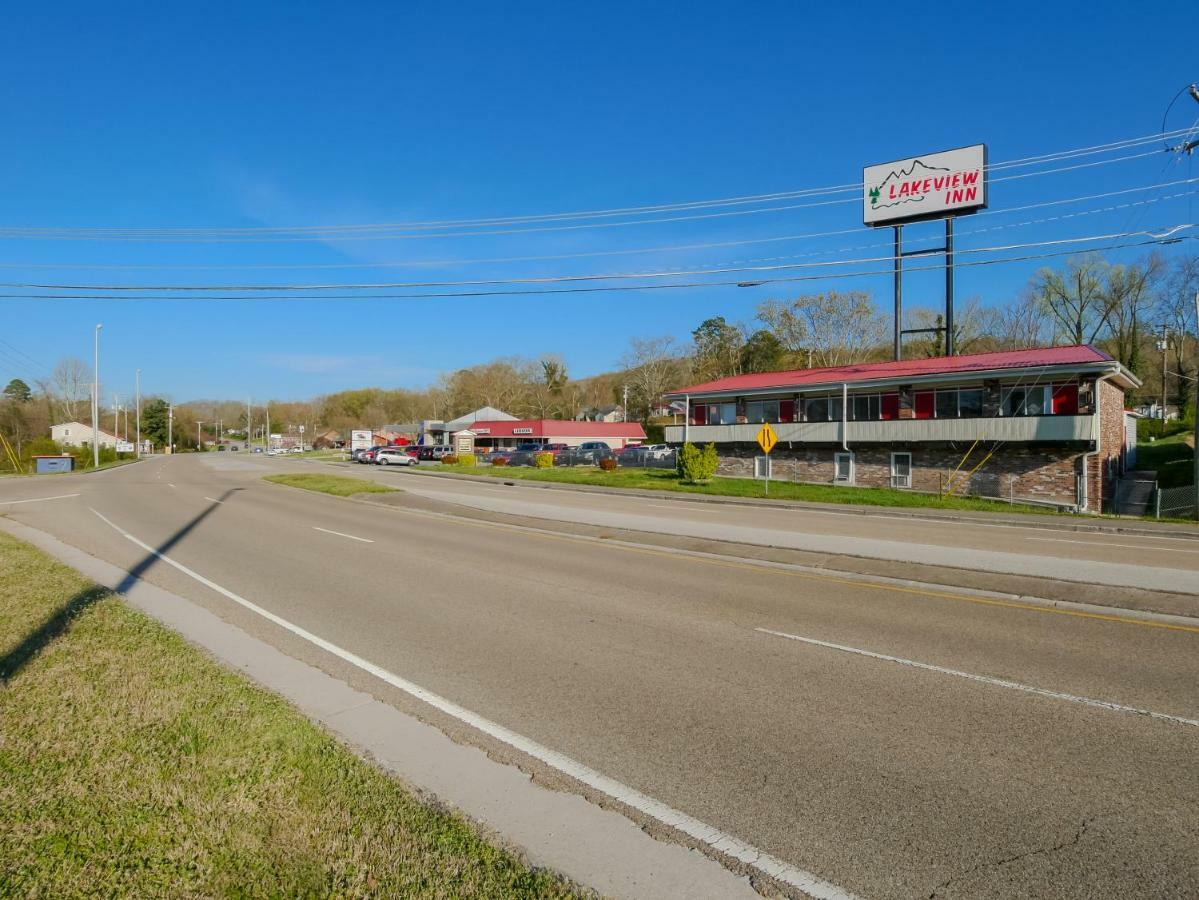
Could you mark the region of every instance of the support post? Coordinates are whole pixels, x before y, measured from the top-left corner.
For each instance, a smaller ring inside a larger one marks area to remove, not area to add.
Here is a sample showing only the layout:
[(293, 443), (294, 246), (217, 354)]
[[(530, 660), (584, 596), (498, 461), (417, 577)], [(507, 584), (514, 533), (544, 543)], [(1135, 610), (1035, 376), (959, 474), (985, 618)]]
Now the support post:
[(946, 304), (945, 323), (945, 348), (946, 356), (955, 356), (954, 334), (954, 218), (950, 216), (945, 219), (945, 300)]
[(900, 361), (902, 352), (902, 225), (895, 225), (894, 230), (894, 257), (893, 261), (894, 295), (894, 361)]

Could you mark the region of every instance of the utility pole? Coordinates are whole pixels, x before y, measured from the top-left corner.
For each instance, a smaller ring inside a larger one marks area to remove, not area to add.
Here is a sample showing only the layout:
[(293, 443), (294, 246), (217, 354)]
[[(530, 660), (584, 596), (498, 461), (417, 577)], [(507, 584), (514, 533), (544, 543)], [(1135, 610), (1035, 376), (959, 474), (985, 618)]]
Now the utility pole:
[(94, 372), (92, 422), (92, 429), (93, 459), (94, 467), (98, 468), (99, 464), (99, 401), (100, 381), (99, 336), (103, 324), (96, 324), (94, 334)]
[(174, 453), (173, 442), (173, 405), (169, 405), (168, 410), (168, 453), (172, 454)]
[(252, 439), (252, 410), (250, 398), (247, 398), (246, 404), (247, 410), (246, 439), (246, 448), (250, 450), (250, 446)]
[(201, 432), (201, 426), (203, 422), (197, 420), (197, 453), (202, 449)]
[(1163, 434), (1164, 435), (1166, 416), (1167, 386), (1167, 365), (1168, 337), (1167, 326), (1163, 322), (1162, 329), (1162, 336), (1158, 346), (1162, 353), (1161, 415)]
[(140, 369), (136, 369), (135, 378), (135, 397), (136, 413), (137, 445), (136, 452), (139, 459), (142, 451), (140, 424)]
[(268, 451), (270, 448), (270, 430), (269, 407), (269, 402), (264, 404), (265, 425), (264, 432), (264, 442)]
[[(1193, 449), (1193, 482), (1196, 492), (1196, 513), (1199, 518), (1199, 382), (1195, 388), (1195, 407), (1196, 411), (1195, 422), (1195, 445)], [(1196, 320), (1199, 324), (1199, 290), (1195, 294)]]
[(622, 422), (627, 423), (628, 419), (627, 412), (628, 414), (628, 397), (629, 389), (627, 384), (623, 386), (623, 389)]

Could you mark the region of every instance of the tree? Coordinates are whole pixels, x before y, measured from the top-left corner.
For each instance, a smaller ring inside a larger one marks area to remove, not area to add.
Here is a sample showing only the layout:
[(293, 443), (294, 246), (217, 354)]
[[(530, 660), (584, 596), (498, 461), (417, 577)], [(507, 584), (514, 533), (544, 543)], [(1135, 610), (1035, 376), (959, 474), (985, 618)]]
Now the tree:
[(1042, 269), (1032, 280), (1032, 290), (1066, 340), (1073, 344), (1091, 344), (1108, 327), (1111, 310), (1108, 296), (1104, 289), (1105, 262), (1097, 256), (1089, 254), (1068, 259), (1064, 270)]
[(734, 375), (740, 374), (740, 352), (744, 342), (743, 331), (737, 327), (728, 323), (722, 315), (703, 321), (692, 333), (695, 350), (695, 369), (697, 377), (703, 380), (712, 380)]
[(999, 309), (993, 326), (995, 338), (1000, 349), (1012, 350), (1037, 348), (1049, 344), (1051, 337), (1051, 331), (1048, 312), (1031, 285), (1022, 292), (1016, 303), (1007, 305)]
[(14, 378), (8, 383), (3, 392), (4, 396), (11, 401), (19, 403), (27, 403), (31, 401), (32, 397), (32, 392), (28, 384), (19, 378)]
[(1129, 265), (1105, 266), (1103, 286), (1104, 302), (1108, 310), (1108, 322), (1111, 335), (1111, 348), (1116, 359), (1136, 374), (1141, 374), (1141, 353), (1143, 346), (1142, 325), (1154, 304), (1153, 288), (1164, 270), (1164, 262), (1160, 256), (1152, 254), (1143, 261)]
[(770, 330), (759, 330), (750, 335), (742, 347), (740, 353), (740, 370), (746, 374), (777, 371), (783, 368), (785, 349), (781, 342)]
[(156, 445), (165, 447), (169, 439), (169, 408), (167, 402), (162, 399), (154, 399), (144, 403), (142, 410), (142, 426), (141, 430), (143, 439), (147, 439)]
[[(956, 354), (979, 352), (981, 343), (992, 341), (997, 330), (1000, 316), (996, 310), (983, 306), (979, 298), (973, 297), (954, 309), (954, 348)], [(917, 339), (908, 341), (905, 345), (905, 354), (931, 358), (943, 355), (945, 318), (942, 311), (917, 307), (909, 311), (907, 327), (920, 329), (929, 328), (942, 329), (921, 336)]]
[(1175, 258), (1165, 279), (1156, 310), (1159, 321), (1164, 322), (1172, 333), (1170, 347), (1172, 367), (1177, 386), (1176, 400), (1181, 411), (1190, 407), (1193, 387), (1192, 380), (1199, 369), (1195, 359), (1196, 349), (1196, 335), (1199, 331), (1196, 315), (1195, 299), (1199, 294), (1199, 255)]
[(92, 386), (90, 369), (78, 358), (68, 357), (60, 361), (56, 366), (51, 376), (51, 381), (56, 397), (57, 413), (61, 422), (78, 421), (83, 417), (84, 404), (90, 399)]
[(621, 359), (620, 364), (625, 370), (624, 382), (630, 386), (630, 405), (636, 414), (635, 418), (643, 422), (647, 421), (650, 411), (659, 401), (663, 393), (671, 387), (676, 375), (678, 365), (673, 353), (673, 338), (666, 336), (649, 338), (632, 338), (628, 349)]
[(869, 359), (886, 340), (887, 323), (875, 306), (869, 294), (856, 291), (843, 292), (829, 291), (822, 294), (802, 296), (790, 301), (768, 301), (759, 308), (759, 316), (773, 331), (776, 326), (783, 330), (774, 334), (785, 347), (798, 349), (797, 342), (801, 341), (810, 358), (810, 365), (821, 367), (851, 364)]

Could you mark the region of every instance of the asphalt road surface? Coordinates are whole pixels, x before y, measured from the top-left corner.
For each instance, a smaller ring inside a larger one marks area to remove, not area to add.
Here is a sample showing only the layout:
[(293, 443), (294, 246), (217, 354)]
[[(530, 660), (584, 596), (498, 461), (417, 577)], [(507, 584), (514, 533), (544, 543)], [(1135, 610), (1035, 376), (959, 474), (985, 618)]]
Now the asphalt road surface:
[[(552, 533), (550, 514), (539, 531), (472, 521), (428, 510), (375, 506), (264, 484), (260, 477), (285, 463), (212, 454), (152, 460), (94, 475), (0, 481), (0, 512), (123, 566), (462, 738), (536, 770), (540, 763), (364, 673), (229, 599), (233, 594), (460, 706), (763, 851), (839, 891), (863, 897), (1195, 897), (1199, 883), (1199, 627), (983, 603), (933, 590), (893, 586)], [(1197, 559), (1187, 543), (1046, 532), (1081, 544), (1032, 542), (1024, 532), (959, 530), (962, 546), (1035, 558), (1194, 573)], [(588, 496), (565, 503), (652, 520), (654, 500)], [(904, 524), (884, 540), (919, 547), (951, 546), (945, 525)], [(824, 532), (875, 541), (880, 522), (828, 515)], [(393, 485), (424, 494), (468, 489), (384, 473)], [(590, 795), (592, 791), (548, 770), (543, 777)], [(669, 839), (669, 830), (631, 810), (629, 814)], [(700, 524), (721, 514), (697, 509), (686, 516)], [(785, 531), (786, 512), (774, 511), (771, 526)], [(163, 562), (162, 555), (202, 577), (207, 583)]]

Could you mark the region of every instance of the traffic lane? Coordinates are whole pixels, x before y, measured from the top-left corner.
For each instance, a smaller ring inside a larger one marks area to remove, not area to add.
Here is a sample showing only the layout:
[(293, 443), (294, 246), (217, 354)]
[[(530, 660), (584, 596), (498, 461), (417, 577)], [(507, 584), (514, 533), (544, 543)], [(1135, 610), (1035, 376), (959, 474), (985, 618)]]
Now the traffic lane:
[(1199, 593), (1199, 569), (1162, 564), (1150, 566), (1137, 562), (1083, 559), (1078, 553), (1064, 555), (1043, 549), (1057, 545), (1027, 543), (1028, 553), (937, 544), (923, 544), (907, 539), (906, 533), (895, 532), (884, 538), (849, 536), (815, 530), (799, 531), (748, 518), (738, 522), (723, 521), (710, 517), (702, 520), (666, 514), (654, 509), (630, 507), (618, 512), (599, 504), (586, 508), (542, 501), (542, 497), (442, 490), (443, 481), (410, 475), (404, 482), (404, 489), (427, 498), (460, 504), (493, 512), (698, 538), (923, 565), (944, 566), (972, 571), (1040, 577), (1086, 584), (1090, 583), (1172, 592)]
[[(230, 502), (251, 519), (247, 527), (298, 538), (291, 528), (310, 529), (317, 523), (334, 537), (375, 541), (380, 554), (416, 546), (446, 568), (460, 567), (460, 548), (467, 546), (479, 565), (493, 566), (511, 558), (507, 534), (527, 552), (523, 558), (533, 577), (545, 579), (545, 555), (578, 545), (596, 552), (603, 563), (588, 575), (602, 581), (605, 564), (621, 571), (629, 554), (663, 560), (663, 565), (710, 572), (722, 587), (717, 593), (698, 591), (669, 613), (723, 617), (730, 612), (724, 598), (750, 582), (764, 586), (767, 593), (737, 608), (748, 627), (776, 628), (781, 622), (800, 628), (818, 626), (816, 637), (952, 667), (975, 667), (983, 674), (1004, 678), (1018, 672), (1046, 685), (1077, 693), (1098, 692), (1115, 703), (1159, 707), (1185, 716), (1197, 711), (1187, 685), (1199, 680), (1199, 657), (1192, 651), (1199, 638), (1199, 623), (1189, 631), (1164, 629), (1116, 615), (1114, 623), (1104, 614), (1082, 614), (1016, 603), (1000, 605), (952, 589), (875, 585), (854, 578), (684, 556), (662, 548), (624, 548), (567, 535), (542, 534), (456, 518), (427, 518), (415, 512), (385, 510), (251, 481)], [(666, 567), (663, 578), (634, 581), (652, 596), (669, 594), (678, 577)], [(563, 592), (578, 588), (569, 578), (559, 585)], [(1121, 633), (1131, 627), (1136, 636)]]
[[(992, 744), (1022, 733), (1040, 734), (1080, 723), (1072, 713), (1032, 716), (1038, 721), (1022, 721), (1028, 711), (985, 696), (966, 696), (968, 711), (988, 722), (1014, 720), (997, 730), (955, 723), (954, 703), (940, 684), (922, 686), (913, 706), (912, 690), (889, 675), (867, 674), (844, 661), (792, 659), (742, 636), (740, 628), (709, 636), (706, 628), (678, 630), (678, 616), (660, 617), (657, 628), (631, 628), (623, 620), (645, 607), (641, 593), (620, 604), (617, 633), (582, 642), (553, 639), (561, 630), (578, 631), (578, 610), (559, 624), (542, 603), (537, 623), (551, 640), (530, 647), (527, 613), (535, 589), (523, 571), (511, 591), (499, 591), (514, 607), (508, 616), (498, 615), (494, 601), (487, 617), (438, 602), (435, 618), (445, 630), (439, 637), (415, 634), (397, 662), (410, 662), (424, 643), (453, 647), (474, 665), (493, 659), (486, 676), (453, 680), (454, 665), (445, 673), (451, 684), (430, 685), (444, 694), (474, 689), (488, 714), (533, 736), (606, 771), (622, 775), (638, 762), (651, 761), (638, 787), (660, 797), (668, 791), (684, 809), (704, 817), (731, 815), (738, 829), (761, 829), (758, 844), (798, 830), (792, 849), (796, 863), (829, 874), (811, 863), (815, 844), (831, 865), (852, 865), (864, 841), (881, 864), (857, 889), (874, 894), (906, 893), (1004, 852), (1039, 847), (1045, 835), (1074, 828), (1077, 814), (1101, 815), (1069, 804), (1043, 803), (1044, 783), (1001, 797), (967, 797), (936, 813), (953, 827), (930, 834), (922, 815), (909, 816), (912, 792), (934, 792), (975, 743)], [(1141, 731), (1113, 738), (1127, 723), (1085, 724), (1082, 733), (1054, 733), (1062, 745), (1092, 747), (1112, 740), (1121, 748), (1113, 771), (1095, 773), (1107, 783), (1120, 774), (1123, 752), (1147, 753), (1124, 742), (1144, 740)], [(1053, 746), (1007, 749), (1003, 766), (969, 767), (960, 775), (995, 783), (1015, 758), (1050, 771), (1053, 784), (1067, 775), (1053, 771)], [(1089, 887), (1117, 882), (1089, 880), (1080, 873), (1104, 873), (1103, 861), (1084, 854), (1067, 866), (1073, 884)], [(1105, 824), (1110, 836), (1127, 846), (1125, 831), (1154, 834), (1150, 820), (1125, 814)], [(671, 703), (653, 702), (629, 711), (629, 697), (657, 698), (664, 684), (688, 684), (682, 692), (671, 690)], [(1171, 821), (1175, 792), (1162, 788), (1148, 800)], [(1140, 859), (1159, 866), (1168, 862), (1136, 845), (1124, 864)], [(720, 775), (695, 792), (694, 773), (717, 765)], [(930, 854), (937, 862), (913, 868), (909, 855), (914, 833), (919, 854)], [(389, 632), (375, 652), (395, 654), (397, 634)], [(816, 806), (819, 821), (794, 819), (793, 810)], [(958, 814), (979, 831), (960, 842)], [(403, 633), (409, 635), (418, 609), (403, 608)], [(664, 646), (689, 648), (679, 659), (661, 660)], [(531, 685), (538, 698), (531, 718), (523, 706)], [(847, 746), (865, 755), (845, 771)], [(840, 828), (828, 829), (838, 811), (851, 816)], [(1070, 790), (1083, 796), (1086, 779), (1074, 779)], [(881, 819), (882, 834), (860, 824)], [(1161, 753), (1174, 737), (1167, 734), (1164, 744), (1154, 741), (1155, 753)], [(844, 786), (874, 785), (861, 796)], [(1186, 880), (1186, 874), (1168, 866), (1170, 879)], [(813, 710), (816, 724), (829, 732), (812, 738)], [(952, 759), (944, 759), (944, 749), (957, 740)], [(857, 850), (837, 861), (839, 852), (850, 844)], [(535, 652), (535, 664), (513, 666)], [(1178, 767), (1167, 751), (1163, 766)], [(793, 721), (795, 706), (801, 707), (801, 723)], [(575, 716), (563, 732), (557, 722)], [(804, 760), (793, 758), (796, 747), (803, 748)], [(577, 669), (596, 671), (580, 679)], [(556, 597), (559, 585), (546, 585)], [(973, 734), (964, 743), (959, 731)], [(501, 717), (494, 710), (511, 706)]]
[[(843, 511), (707, 504), (686, 501), (583, 492), (549, 490), (515, 483), (494, 485), (440, 478), (432, 489), (442, 493), (455, 492), (468, 502), (472, 497), (520, 496), (539, 507), (554, 506), (566, 514), (599, 511), (622, 513), (669, 510), (673, 519), (705, 524), (764, 527), (791, 534), (830, 535), (893, 541), (899, 536), (906, 542), (942, 546), (951, 551), (962, 549), (1006, 552), (1075, 560), (1083, 558), (1095, 561), (1199, 571), (1199, 539), (1172, 537), (1059, 531), (1043, 527), (964, 521), (941, 521), (875, 513), (865, 514)], [(362, 467), (365, 471), (347, 473), (386, 483), (396, 483), (374, 467)], [(404, 482), (401, 486), (419, 493), (423, 489)]]

